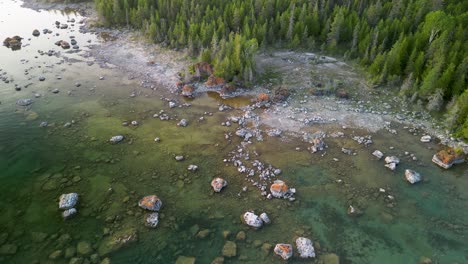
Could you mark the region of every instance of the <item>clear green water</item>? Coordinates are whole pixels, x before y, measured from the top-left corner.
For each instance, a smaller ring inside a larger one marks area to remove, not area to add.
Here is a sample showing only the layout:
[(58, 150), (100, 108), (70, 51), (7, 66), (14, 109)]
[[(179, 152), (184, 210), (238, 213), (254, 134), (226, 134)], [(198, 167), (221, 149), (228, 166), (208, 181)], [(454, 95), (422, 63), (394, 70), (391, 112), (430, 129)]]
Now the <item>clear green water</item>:
[[(26, 84), (31, 76), (34, 84), (16, 93), (13, 84), (0, 83), (0, 235), (0, 248), (12, 245), (18, 247), (13, 255), (0, 254), (0, 263), (67, 263), (71, 260), (62, 256), (55, 260), (48, 259), (52, 252), (76, 247), (78, 242), (85, 241), (92, 245), (94, 254), (115, 233), (136, 227), (138, 241), (108, 255), (113, 263), (174, 263), (178, 256), (194, 256), (198, 263), (209, 263), (221, 254), (226, 240), (234, 241), (239, 230), (246, 233), (246, 241), (237, 241), (237, 257), (225, 259), (225, 263), (283, 263), (272, 251), (264, 252), (259, 244), (292, 243), (297, 235), (305, 235), (320, 244), (319, 258), (330, 251), (340, 256), (340, 263), (417, 263), (422, 255), (440, 263), (468, 263), (468, 204), (466, 163), (446, 171), (429, 162), (437, 145), (420, 143), (417, 138), (400, 129), (397, 137), (384, 131), (374, 135), (374, 144), (366, 149), (348, 138), (327, 139), (329, 149), (324, 157), (295, 149), (304, 147), (302, 141), (292, 138), (284, 140), (268, 137), (247, 147), (249, 151), (260, 153), (259, 160), (284, 170), (280, 178), (298, 190), (295, 203), (282, 200), (265, 200), (257, 189), (248, 184), (233, 166), (226, 166), (223, 160), (241, 142), (236, 138), (229, 144), (223, 134), (236, 129), (219, 126), (228, 116), (241, 114), (238, 110), (218, 112), (218, 104), (223, 100), (211, 94), (191, 100), (192, 107), (170, 109), (160, 93), (140, 88), (137, 80), (131, 82), (120, 72), (88, 65), (79, 54), (66, 54), (82, 62), (56, 64), (61, 58), (42, 56), (34, 58), (38, 49), (46, 50), (54, 48), (55, 37), (48, 40), (42, 35), (38, 38), (22, 42), (32, 44), (15, 52), (0, 46), (0, 68), (15, 79), (15, 83)], [(0, 0), (0, 39), (13, 35), (29, 37), (33, 29), (53, 28), (54, 21), (80, 16), (55, 12), (37, 12), (19, 7), (20, 3)], [(160, 223), (155, 230), (143, 226), (143, 211), (136, 205), (141, 196), (156, 193), (163, 201)], [(62, 220), (57, 204), (60, 193), (77, 192), (81, 195), (77, 217), (67, 221)], [(376, 161), (370, 154), (375, 148), (403, 158), (405, 150), (417, 154), (418, 163), (405, 158), (394, 173), (383, 167), (383, 161)], [(249, 229), (240, 223), (239, 216), (248, 209), (268, 213), (273, 223), (260, 230)], [(423, 174), (427, 182), (411, 187), (403, 179), (404, 168), (411, 168)], [(176, 120), (162, 121), (151, 116), (163, 109), (170, 115), (188, 119), (190, 123), (186, 128), (176, 127)], [(219, 194), (212, 193), (209, 183), (217, 175), (228, 180), (229, 186)], [(29, 109), (15, 105), (17, 98), (34, 98), (34, 92), (42, 94)], [(349, 217), (345, 211), (351, 203), (365, 212), (360, 218)], [(378, 188), (385, 188), (396, 200), (394, 208), (389, 208)], [(75, 32), (69, 33), (75, 35), (83, 48), (86, 40), (98, 41), (94, 35)], [(126, 135), (124, 143), (112, 145), (107, 142), (110, 137), (118, 134)], [(341, 147), (354, 148), (358, 153), (357, 157), (341, 154)], [(141, 125), (137, 128), (120, 125), (125, 120), (138, 120)], [(240, 99), (224, 102), (239, 108), (249, 100)], [(189, 164), (196, 164), (201, 168), (195, 173), (186, 171)], [(182, 153), (187, 160), (177, 163), (173, 157)], [(135, 89), (143, 94), (132, 99), (128, 95)], [(210, 230), (205, 238), (197, 236), (198, 230)], [(205, 112), (214, 112), (202, 122), (197, 121)], [(294, 257), (289, 263), (310, 263)], [(41, 121), (49, 121), (50, 127), (38, 127)], [(45, 82), (36, 81), (40, 74), (47, 78)], [(63, 125), (72, 120), (76, 122), (67, 129)], [(32, 67), (30, 75), (24, 75), (24, 69)], [(248, 191), (238, 195), (243, 186), (248, 186)], [(51, 94), (52, 88), (59, 88), (61, 93)], [(312, 129), (336, 130), (332, 127), (319, 127)], [(154, 143), (154, 137), (161, 137), (161, 143)], [(30, 63), (22, 64), (20, 59), (29, 59)], [(99, 81), (98, 76), (106, 76), (105, 81)], [(63, 80), (56, 80), (55, 75), (61, 75)], [(81, 87), (75, 87), (74, 82), (81, 82)], [(110, 230), (111, 235), (105, 235), (105, 229)], [(231, 234), (223, 238), (225, 230)], [(71, 239), (63, 239), (66, 233)]]

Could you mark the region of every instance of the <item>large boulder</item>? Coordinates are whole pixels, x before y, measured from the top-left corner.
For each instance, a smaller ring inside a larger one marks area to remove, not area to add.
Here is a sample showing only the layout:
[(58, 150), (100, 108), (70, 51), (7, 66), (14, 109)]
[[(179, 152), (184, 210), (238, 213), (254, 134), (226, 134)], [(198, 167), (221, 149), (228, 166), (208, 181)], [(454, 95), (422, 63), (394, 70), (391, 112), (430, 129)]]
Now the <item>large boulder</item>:
[(160, 199), (157, 195), (149, 195), (144, 197), (139, 201), (138, 206), (144, 209), (151, 211), (159, 211), (162, 205), (162, 201)]
[(304, 237), (300, 237), (296, 239), (296, 246), (299, 254), (301, 258), (313, 258), (316, 256), (312, 241), (309, 239)]
[(73, 208), (77, 204), (78, 200), (78, 194), (76, 193), (70, 193), (66, 194), (62, 194), (59, 199), (59, 209), (66, 210)]
[(291, 244), (276, 244), (275, 248), (274, 249), (274, 253), (278, 255), (284, 259), (285, 260), (286, 260), (292, 257), (293, 253), (293, 248)]
[(412, 184), (414, 184), (421, 181), (422, 178), (420, 174), (413, 170), (407, 169), (405, 171), (405, 177), (408, 182)]
[(32, 35), (36, 37), (40, 35), (40, 31), (38, 29), (34, 29), (32, 33)]
[(247, 225), (255, 228), (259, 228), (262, 227), (263, 223), (262, 219), (258, 216), (251, 212), (246, 212), (241, 218), (243, 223), (244, 222)]
[(449, 148), (449, 149), (442, 150), (438, 152), (433, 156), (432, 161), (441, 167), (445, 169), (447, 169), (456, 164), (462, 163), (465, 161), (463, 152), (461, 151), (457, 151), (453, 148)]
[(279, 198), (283, 198), (288, 192), (289, 190), (289, 188), (285, 182), (280, 180), (275, 180), (273, 184), (271, 185), (270, 190), (271, 193), (273, 197)]
[(220, 192), (223, 188), (227, 186), (227, 181), (222, 178), (217, 177), (212, 180), (211, 185), (214, 191), (216, 192)]

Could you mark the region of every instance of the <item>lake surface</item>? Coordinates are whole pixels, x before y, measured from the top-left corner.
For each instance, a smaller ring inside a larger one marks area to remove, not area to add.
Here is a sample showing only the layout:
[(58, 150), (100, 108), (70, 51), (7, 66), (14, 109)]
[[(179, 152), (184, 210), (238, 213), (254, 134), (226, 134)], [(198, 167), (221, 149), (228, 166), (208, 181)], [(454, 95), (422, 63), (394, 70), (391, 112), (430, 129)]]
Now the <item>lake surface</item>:
[[(289, 263), (330, 263), (329, 254), (338, 254), (341, 263), (418, 263), (423, 255), (438, 263), (468, 263), (468, 182), (466, 163), (444, 171), (431, 162), (431, 157), (439, 147), (434, 143), (425, 144), (400, 126), (397, 136), (385, 131), (372, 135), (374, 143), (367, 147), (358, 144), (350, 137), (369, 134), (357, 129), (318, 125), (309, 130), (342, 131), (347, 135), (343, 138), (325, 138), (328, 148), (326, 152), (311, 154), (301, 139), (285, 135), (280, 138), (264, 135), (264, 140), (244, 145), (241, 151), (250, 153), (251, 160), (244, 160), (245, 165), (256, 159), (283, 171), (278, 177), (297, 189), (296, 201), (292, 202), (282, 199), (267, 200), (230, 162), (226, 162), (241, 145), (241, 139), (234, 135), (229, 142), (224, 135), (235, 132), (237, 125), (229, 127), (219, 125), (229, 117), (243, 115), (242, 107), (249, 102), (245, 99), (226, 101), (212, 94), (205, 94), (189, 101), (171, 94), (140, 87), (140, 81), (112, 68), (102, 68), (90, 57), (85, 56), (90, 45), (98, 45), (101, 40), (95, 34), (79, 32), (81, 16), (77, 12), (39, 11), (23, 8), (20, 1), (0, 0), (0, 39), (17, 35), (24, 37), (20, 51), (0, 47), (0, 76), (10, 81), (0, 83), (0, 263), (69, 263), (72, 258), (79, 258), (86, 263), (98, 263), (107, 256), (114, 263), (175, 263), (180, 256), (196, 257), (196, 263), (209, 263), (221, 255), (226, 241), (235, 241), (238, 250), (235, 257), (225, 258), (224, 263), (284, 263), (273, 251), (275, 243), (293, 243), (299, 235), (313, 239), (318, 259), (302, 260), (295, 255)], [(148, 194), (157, 194), (163, 201), (158, 228), (151, 229), (144, 226), (144, 210), (137, 206), (139, 199)], [(68, 220), (63, 220), (57, 203), (61, 193), (77, 192), (80, 196), (77, 216)], [(240, 215), (249, 210), (268, 213), (273, 222), (257, 231), (241, 224)], [(120, 233), (137, 232), (138, 240), (112, 252), (105, 251), (103, 246)], [(375, 149), (400, 157), (401, 163), (394, 172), (384, 167), (384, 162), (370, 155)], [(410, 186), (404, 179), (404, 171), (407, 167), (424, 175), (425, 182)], [(79, 51), (62, 49), (54, 44), (58, 40), (69, 40), (73, 35), (80, 46)], [(214, 177), (222, 177), (230, 183), (221, 193), (214, 193), (209, 184)], [(179, 104), (190, 103), (190, 107), (169, 108), (166, 97), (174, 98)], [(346, 211), (351, 204), (364, 212), (360, 217), (349, 216)], [(173, 119), (164, 122), (152, 116), (163, 110)], [(118, 144), (109, 144), (110, 136), (125, 135), (125, 140)], [(17, 105), (16, 100), (31, 98), (35, 102), (27, 107)], [(234, 110), (218, 111), (220, 102), (233, 106)], [(188, 127), (180, 127), (176, 124), (182, 117), (190, 121)], [(123, 121), (138, 120), (139, 126), (122, 126)], [(341, 147), (352, 148), (357, 155), (342, 154)], [(55, 21), (69, 24), (69, 29), (56, 29)], [(187, 170), (188, 164), (196, 164), (200, 169), (194, 173)], [(60, 52), (52, 56), (42, 55), (37, 50)], [(185, 155), (185, 161), (176, 162), (175, 155)], [(40, 37), (32, 37), (32, 31), (37, 28), (41, 33)], [(418, 160), (414, 161), (405, 152), (414, 153)], [(53, 33), (43, 35), (43, 28), (51, 29)], [(245, 233), (245, 239), (238, 239), (240, 230)], [(90, 251), (80, 248), (84, 244), (90, 246)], [(40, 127), (41, 122), (48, 122), (48, 127)], [(15, 84), (21, 87), (21, 91), (15, 91)], [(154, 141), (155, 137), (161, 138), (160, 144)], [(74, 26), (66, 22), (73, 18)]]

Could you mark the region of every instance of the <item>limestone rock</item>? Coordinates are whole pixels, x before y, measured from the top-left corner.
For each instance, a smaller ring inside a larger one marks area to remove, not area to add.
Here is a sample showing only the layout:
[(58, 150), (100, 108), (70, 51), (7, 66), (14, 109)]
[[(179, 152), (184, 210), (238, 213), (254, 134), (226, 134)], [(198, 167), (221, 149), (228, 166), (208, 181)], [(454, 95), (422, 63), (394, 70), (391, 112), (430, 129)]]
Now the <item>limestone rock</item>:
[(159, 222), (159, 214), (156, 212), (148, 214), (145, 217), (145, 225), (152, 228), (156, 228)]
[(259, 216), (262, 221), (266, 224), (270, 224), (271, 222), (271, 221), (268, 216), (264, 211), (261, 215), (260, 213), (260, 216)]
[(66, 210), (62, 213), (62, 217), (66, 220), (72, 218), (76, 213), (77, 215), (77, 209), (73, 208)]
[(186, 127), (188, 125), (188, 121), (185, 119), (181, 119), (177, 124), (177, 126)]
[(293, 253), (293, 248), (291, 244), (276, 244), (275, 248), (274, 249), (275, 254), (279, 255), (280, 256), (285, 260), (286, 260), (292, 257)]
[(376, 150), (371, 154), (374, 155), (376, 157), (380, 160), (384, 155), (381, 151), (377, 150)]
[(414, 170), (406, 169), (405, 172), (405, 177), (408, 182), (412, 184), (414, 184), (421, 181), (421, 175), (415, 171)]
[(263, 223), (262, 219), (258, 216), (251, 212), (245, 212), (242, 218), (243, 222), (249, 226), (256, 228), (258, 228), (262, 227)]
[(220, 192), (223, 188), (227, 186), (227, 181), (222, 178), (217, 177), (212, 180), (211, 185), (214, 191), (216, 192)]
[(71, 193), (67, 194), (62, 194), (59, 199), (59, 209), (66, 210), (73, 208), (77, 204), (78, 200), (78, 194), (76, 193)]
[(122, 141), (124, 138), (124, 136), (120, 135), (115, 136), (111, 137), (111, 139), (109, 141), (113, 143), (117, 143)]
[(313, 258), (316, 256), (315, 253), (315, 249), (314, 249), (312, 241), (309, 239), (304, 237), (300, 237), (296, 239), (296, 246), (299, 254), (301, 258)]
[(423, 136), (422, 136), (420, 140), (421, 142), (426, 143), (430, 142), (431, 140), (431, 136), (427, 135)]

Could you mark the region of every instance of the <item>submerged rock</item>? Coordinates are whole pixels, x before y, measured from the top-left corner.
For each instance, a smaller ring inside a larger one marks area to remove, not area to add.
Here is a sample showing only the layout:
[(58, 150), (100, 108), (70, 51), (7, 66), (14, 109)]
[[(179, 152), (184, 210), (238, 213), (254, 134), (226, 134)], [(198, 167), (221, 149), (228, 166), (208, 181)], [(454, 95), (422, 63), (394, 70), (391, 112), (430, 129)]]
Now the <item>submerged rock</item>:
[(216, 192), (220, 192), (223, 188), (227, 186), (227, 181), (222, 178), (217, 177), (212, 180), (211, 185), (214, 191)]
[(300, 237), (296, 239), (296, 246), (299, 254), (301, 258), (313, 258), (316, 256), (312, 241), (309, 239), (304, 237)]
[(285, 260), (286, 260), (292, 257), (293, 253), (293, 248), (291, 244), (276, 244), (275, 248), (274, 249), (274, 253), (278, 255), (284, 259)]
[(115, 136), (111, 137), (111, 139), (109, 141), (113, 143), (117, 143), (122, 141), (124, 138), (124, 136), (120, 135)]
[(241, 218), (246, 225), (256, 228), (259, 228), (263, 226), (263, 222), (261, 218), (253, 213), (251, 212), (248, 212), (244, 213), (244, 214), (242, 218)]
[(21, 99), (17, 100), (16, 104), (20, 106), (26, 106), (31, 105), (34, 101), (31, 99)]
[(117, 231), (110, 236), (103, 239), (99, 247), (98, 248), (98, 252), (100, 256), (104, 256), (116, 251), (117, 251), (122, 248), (122, 247), (138, 240), (137, 231), (133, 228), (129, 228), (131, 229), (126, 229)]
[(59, 199), (59, 209), (66, 210), (73, 208), (77, 204), (78, 200), (78, 194), (76, 193), (71, 193), (67, 194), (62, 194)]
[(405, 172), (405, 177), (408, 182), (412, 184), (414, 184), (421, 181), (421, 175), (415, 171), (414, 170), (406, 169)]
[(231, 241), (226, 241), (226, 242), (222, 250), (222, 255), (225, 257), (233, 257), (237, 255), (237, 246), (235, 242)]
[(152, 228), (158, 227), (157, 226), (159, 222), (159, 214), (156, 212), (148, 214), (145, 217), (145, 225)]
[(195, 264), (196, 260), (195, 257), (179, 256), (176, 260), (175, 264)]
[(160, 199), (157, 195), (149, 195), (144, 197), (139, 201), (138, 206), (144, 209), (151, 211), (159, 211), (162, 205), (162, 201)]
[(451, 167), (456, 164), (462, 163), (465, 161), (463, 152), (462, 151), (458, 151), (458, 152), (454, 149), (453, 148), (449, 148), (449, 149), (439, 151), (433, 156), (432, 161), (436, 164), (445, 169), (447, 169)]

